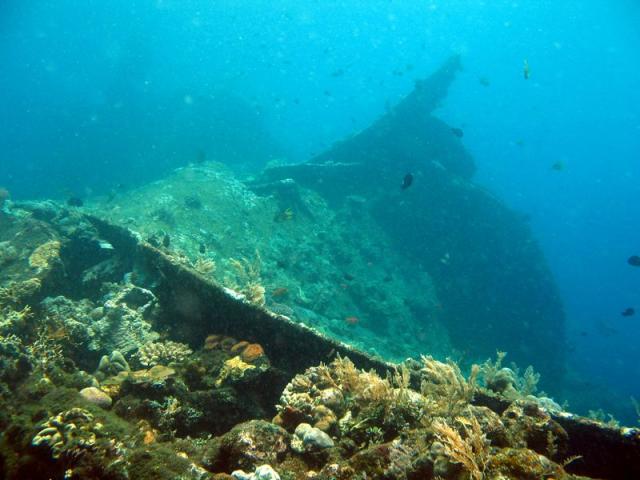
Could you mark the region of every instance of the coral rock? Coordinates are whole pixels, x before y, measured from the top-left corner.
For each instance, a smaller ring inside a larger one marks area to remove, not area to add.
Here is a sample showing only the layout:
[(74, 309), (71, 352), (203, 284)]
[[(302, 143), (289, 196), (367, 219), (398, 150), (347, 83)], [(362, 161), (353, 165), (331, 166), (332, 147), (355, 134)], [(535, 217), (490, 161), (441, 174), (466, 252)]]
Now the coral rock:
[(269, 465), (263, 465), (258, 467), (257, 467), (253, 473), (246, 473), (241, 470), (234, 471), (231, 475), (238, 480), (280, 480), (279, 474)]
[(211, 451), (206, 454), (204, 460), (204, 466), (213, 471), (231, 471), (241, 469), (252, 472), (257, 467), (264, 464), (278, 464), (289, 450), (290, 436), (284, 429), (265, 421), (259, 420), (253, 420), (238, 425), (221, 437), (217, 439)]
[(102, 408), (107, 409), (111, 407), (112, 403), (111, 397), (101, 390), (95, 387), (88, 387), (83, 389), (79, 392), (82, 397), (89, 402)]
[(300, 453), (311, 451), (317, 451), (333, 447), (334, 443), (330, 436), (321, 430), (306, 423), (301, 423), (296, 429), (294, 434), (295, 436), (291, 443), (294, 450)]

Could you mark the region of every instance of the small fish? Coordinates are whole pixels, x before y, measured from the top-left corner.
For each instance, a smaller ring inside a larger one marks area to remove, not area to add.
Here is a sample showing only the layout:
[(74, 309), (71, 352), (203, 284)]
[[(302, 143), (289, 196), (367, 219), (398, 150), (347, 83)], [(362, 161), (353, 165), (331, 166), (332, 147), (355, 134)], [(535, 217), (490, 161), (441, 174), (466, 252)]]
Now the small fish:
[(77, 207), (82, 207), (84, 203), (82, 199), (78, 197), (74, 196), (68, 198), (66, 202), (68, 206)]
[(628, 257), (627, 263), (632, 266), (636, 267), (640, 267), (640, 256), (635, 255)]
[(285, 222), (290, 221), (294, 218), (294, 214), (293, 210), (289, 207), (279, 212), (275, 215), (274, 220), (276, 222)]
[(562, 161), (558, 161), (554, 163), (553, 163), (551, 167), (552, 170), (557, 171), (563, 171), (565, 168), (565, 166), (563, 162)]
[(206, 245), (204, 243), (200, 243), (199, 246), (199, 253), (201, 254), (205, 254), (206, 252)]
[(412, 173), (407, 173), (404, 177), (401, 187), (402, 191), (407, 189), (412, 185), (414, 178)]
[(531, 73), (528, 61), (526, 59), (524, 60), (523, 73), (524, 79), (527, 80), (530, 78), (530, 73)]
[(459, 138), (462, 138), (464, 135), (464, 133), (462, 129), (455, 127), (451, 127), (451, 130), (454, 135)]
[(490, 86), (490, 82), (488, 78), (483, 76), (479, 78), (479, 82), (482, 86), (486, 87)]
[(273, 298), (278, 298), (283, 297), (287, 295), (289, 291), (287, 287), (278, 287), (273, 290), (271, 294)]
[(343, 76), (345, 72), (344, 71), (342, 68), (339, 68), (331, 73), (331, 76), (335, 78)]
[(344, 320), (347, 325), (353, 326), (357, 325), (360, 321), (359, 317), (355, 316), (346, 316)]
[(344, 276), (345, 280), (350, 281), (354, 280), (355, 278), (353, 275), (347, 272), (346, 271), (343, 275), (343, 278)]
[(625, 317), (630, 317), (634, 315), (635, 313), (635, 309), (631, 307), (629, 307), (623, 311), (622, 310), (621, 315)]

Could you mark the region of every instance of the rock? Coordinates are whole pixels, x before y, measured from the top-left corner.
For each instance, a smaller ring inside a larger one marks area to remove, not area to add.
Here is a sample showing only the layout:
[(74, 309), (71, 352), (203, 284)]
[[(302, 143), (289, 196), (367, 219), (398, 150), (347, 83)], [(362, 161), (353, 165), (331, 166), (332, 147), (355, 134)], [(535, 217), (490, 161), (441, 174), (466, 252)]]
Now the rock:
[(313, 427), (306, 423), (300, 423), (294, 433), (296, 438), (292, 442), (292, 448), (300, 452), (321, 450), (333, 447), (334, 443), (330, 436), (318, 428)]
[(102, 408), (107, 409), (111, 407), (112, 403), (111, 397), (104, 392), (98, 388), (94, 387), (86, 387), (79, 392), (82, 397), (89, 402)]
[(264, 465), (257, 467), (254, 473), (256, 480), (280, 480), (279, 474), (269, 465)]
[(253, 420), (238, 425), (212, 443), (210, 450), (204, 454), (203, 463), (206, 468), (213, 471), (229, 471), (240, 470), (251, 471), (264, 464), (277, 464), (286, 454), (290, 440), (290, 434), (280, 427), (271, 423), (261, 420)]
[(233, 471), (231, 475), (237, 480), (281, 480), (279, 475), (270, 465), (267, 464), (257, 467), (253, 473), (247, 473), (242, 470)]

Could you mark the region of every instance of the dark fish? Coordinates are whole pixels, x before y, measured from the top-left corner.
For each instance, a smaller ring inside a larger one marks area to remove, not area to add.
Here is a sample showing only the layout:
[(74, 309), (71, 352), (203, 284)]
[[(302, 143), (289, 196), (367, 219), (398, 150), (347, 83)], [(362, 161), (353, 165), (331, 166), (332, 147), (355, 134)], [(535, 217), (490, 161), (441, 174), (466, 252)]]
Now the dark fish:
[(552, 170), (559, 171), (563, 171), (565, 167), (563, 162), (562, 161), (558, 161), (551, 165)]
[(401, 187), (402, 191), (408, 189), (412, 184), (414, 179), (413, 174), (409, 173), (407, 173), (404, 177)]
[(162, 239), (162, 244), (165, 248), (169, 248), (171, 243), (170, 235), (166, 233), (165, 233)]
[(523, 73), (524, 79), (527, 80), (531, 77), (530, 76), (531, 73), (528, 61), (526, 59), (524, 60)]
[(77, 207), (82, 207), (84, 203), (82, 199), (78, 197), (73, 196), (69, 198), (68, 198), (66, 202), (68, 206)]
[(201, 254), (205, 254), (206, 252), (206, 245), (204, 243), (200, 243), (199, 248), (199, 253)]
[(481, 77), (479, 78), (479, 82), (482, 86), (486, 87), (490, 86), (490, 82), (488, 78), (486, 77)]
[(331, 76), (335, 78), (343, 76), (345, 72), (344, 71), (342, 68), (339, 68), (331, 73)]
[(459, 138), (462, 138), (464, 135), (464, 133), (462, 129), (455, 127), (451, 127), (451, 130), (454, 135)]
[(627, 317), (633, 316), (635, 313), (635, 309), (631, 307), (628, 307), (622, 312), (621, 313), (622, 316)]
[(640, 256), (635, 255), (628, 257), (627, 263), (632, 266), (636, 267), (640, 267)]

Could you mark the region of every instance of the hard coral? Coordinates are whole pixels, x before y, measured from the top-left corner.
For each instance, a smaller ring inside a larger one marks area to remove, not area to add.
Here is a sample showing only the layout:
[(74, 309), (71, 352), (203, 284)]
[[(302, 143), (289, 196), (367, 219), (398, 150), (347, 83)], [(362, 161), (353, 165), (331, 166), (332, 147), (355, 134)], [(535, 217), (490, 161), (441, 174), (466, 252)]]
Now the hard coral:
[(151, 342), (144, 345), (137, 351), (137, 357), (141, 365), (148, 367), (162, 364), (167, 365), (174, 363), (178, 363), (186, 359), (192, 352), (190, 348), (186, 345), (181, 343), (169, 341), (163, 342)]
[(261, 357), (265, 354), (263, 349), (261, 345), (256, 343), (250, 343), (252, 344), (247, 344), (240, 355), (243, 361), (250, 363), (254, 362), (256, 360)]
[(50, 270), (55, 262), (59, 261), (61, 244), (58, 240), (51, 240), (39, 246), (33, 251), (28, 260), (30, 267), (37, 269), (38, 272), (42, 272)]
[(31, 443), (35, 446), (40, 446), (45, 445), (50, 448), (51, 452), (53, 458), (59, 458), (65, 450), (73, 449), (76, 450), (90, 450), (95, 445), (96, 439), (96, 430), (99, 424), (94, 424), (94, 420), (93, 416), (89, 411), (78, 408), (73, 408), (51, 417), (44, 423), (40, 425), (41, 430), (34, 436)]

